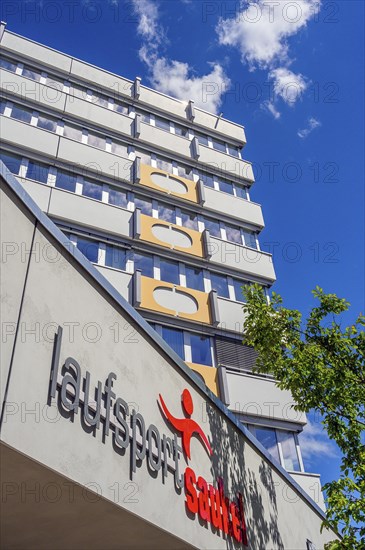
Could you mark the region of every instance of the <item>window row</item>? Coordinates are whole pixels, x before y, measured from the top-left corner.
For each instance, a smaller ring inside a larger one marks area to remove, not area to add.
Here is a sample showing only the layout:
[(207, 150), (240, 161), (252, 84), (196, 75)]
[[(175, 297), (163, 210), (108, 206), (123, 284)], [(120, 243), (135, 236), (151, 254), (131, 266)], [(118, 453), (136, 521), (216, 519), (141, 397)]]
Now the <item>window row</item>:
[[(48, 73), (22, 63), (15, 62), (6, 58), (0, 58), (0, 64), (1, 68), (23, 76), (69, 94), (73, 97), (77, 97), (125, 115), (129, 115), (134, 116), (135, 111), (133, 107), (112, 97), (106, 95), (60, 78), (49, 75)], [(224, 141), (190, 129), (182, 125), (173, 122), (165, 118), (141, 110), (137, 112), (142, 116), (142, 121), (174, 134), (190, 139), (196, 137), (200, 144), (235, 157), (241, 158), (240, 148)]]
[(143, 214), (201, 232), (208, 228), (211, 235), (223, 240), (252, 248), (259, 249), (257, 234), (244, 228), (229, 224), (170, 205), (163, 202), (142, 197), (134, 193), (107, 185), (73, 173), (15, 155), (3, 151), (0, 158), (7, 166), (10, 171), (16, 175), (71, 192), (133, 211), (138, 207)]
[(117, 246), (108, 244), (75, 234), (65, 232), (66, 235), (88, 260), (95, 263), (130, 273), (140, 270), (143, 276), (204, 292), (209, 292), (216, 289), (218, 296), (242, 303), (244, 299), (242, 287), (249, 284), (249, 282), (203, 269), (180, 262), (160, 257), (156, 255), (127, 250)]
[(270, 454), (273, 459), (288, 471), (304, 471), (303, 464), (301, 457), (299, 444), (297, 436), (294, 432), (255, 425), (247, 425), (249, 430)]

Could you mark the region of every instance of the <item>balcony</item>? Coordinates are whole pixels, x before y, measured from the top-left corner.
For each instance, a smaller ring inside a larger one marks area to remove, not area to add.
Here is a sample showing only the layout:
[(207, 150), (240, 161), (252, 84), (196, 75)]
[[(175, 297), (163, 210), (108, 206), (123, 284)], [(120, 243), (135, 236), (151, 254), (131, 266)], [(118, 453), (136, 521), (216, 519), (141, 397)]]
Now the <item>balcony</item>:
[(140, 179), (139, 184), (156, 190), (160, 192), (180, 198), (195, 203), (199, 202), (199, 195), (196, 182), (181, 177), (175, 176), (163, 170), (158, 169), (141, 163)]
[(243, 327), (245, 316), (243, 310), (243, 303), (237, 302), (221, 297), (217, 297), (218, 313), (219, 322), (217, 326), (221, 329), (227, 331), (231, 331), (243, 334)]
[(218, 371), (215, 367), (188, 362), (186, 363), (189, 367), (201, 377), (205, 385), (217, 396), (219, 396), (219, 390)]
[(140, 127), (140, 133), (139, 140), (165, 150), (167, 153), (172, 151), (180, 155), (187, 157), (187, 159), (191, 160), (191, 141), (188, 139), (151, 125), (147, 123), (141, 122)]
[(44, 154), (56, 158), (59, 141), (59, 136), (50, 132), (11, 118), (1, 116), (0, 120), (1, 128), (1, 137), (3, 142), (10, 143), (19, 148)]
[(209, 187), (204, 187), (205, 197), (204, 207), (217, 213), (226, 214), (238, 220), (243, 221), (258, 227), (261, 229), (264, 227), (264, 223), (261, 206), (253, 202), (245, 200)]
[(274, 282), (276, 278), (271, 254), (230, 242), (226, 242), (219, 238), (210, 236), (209, 240), (208, 251), (211, 263), (227, 266), (238, 271), (240, 274), (244, 273), (262, 279), (263, 282)]
[(106, 278), (127, 301), (130, 301), (132, 276), (131, 274), (115, 269), (108, 267), (95, 264), (96, 269)]
[(199, 158), (199, 162), (215, 168), (220, 172), (225, 173), (235, 178), (242, 179), (253, 184), (254, 180), (253, 170), (251, 164), (243, 160), (200, 144), (199, 149), (200, 153)]

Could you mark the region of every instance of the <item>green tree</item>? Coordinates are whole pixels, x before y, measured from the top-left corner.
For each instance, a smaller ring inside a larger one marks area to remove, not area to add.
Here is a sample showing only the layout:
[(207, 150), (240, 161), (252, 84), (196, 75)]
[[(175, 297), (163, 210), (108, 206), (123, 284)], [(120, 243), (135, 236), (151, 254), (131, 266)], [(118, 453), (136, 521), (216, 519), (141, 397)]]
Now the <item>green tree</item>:
[(365, 415), (365, 317), (361, 314), (353, 325), (341, 328), (340, 315), (348, 309), (349, 303), (333, 294), (325, 294), (319, 286), (312, 292), (319, 304), (311, 310), (307, 318), (303, 319), (299, 311), (284, 308), (282, 297), (274, 292), (269, 303), (260, 285), (244, 286), (245, 306), (244, 344), (254, 347), (258, 354), (256, 372), (274, 375), (279, 388), (290, 390), (296, 403), (295, 409), (302, 412), (317, 411), (322, 415), (322, 423), (330, 438), (336, 442), (342, 453), (340, 478), (323, 486), (327, 496), (327, 518), (322, 527), (332, 527), (342, 533), (343, 540), (331, 542), (327, 547), (331, 550), (365, 548), (365, 447), (364, 443)]

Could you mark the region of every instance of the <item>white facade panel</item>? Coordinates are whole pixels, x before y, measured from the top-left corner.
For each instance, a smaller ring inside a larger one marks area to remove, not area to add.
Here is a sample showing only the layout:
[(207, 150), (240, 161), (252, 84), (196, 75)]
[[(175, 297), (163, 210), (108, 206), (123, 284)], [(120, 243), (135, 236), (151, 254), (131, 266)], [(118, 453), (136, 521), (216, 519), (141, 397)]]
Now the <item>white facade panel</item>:
[(234, 177), (244, 179), (248, 182), (253, 183), (254, 181), (253, 169), (251, 164), (245, 161), (213, 149), (203, 145), (199, 146), (200, 151), (199, 162), (209, 165), (220, 171), (227, 173)]
[(242, 334), (245, 317), (243, 310), (243, 303), (235, 302), (218, 296), (217, 301), (218, 303), (219, 321), (218, 327), (222, 330), (232, 331), (237, 332)]
[(258, 204), (239, 198), (209, 187), (205, 187), (205, 200), (204, 207), (208, 208), (218, 213), (222, 213), (237, 219), (259, 227), (264, 227), (264, 223), (261, 206)]
[(127, 301), (130, 301), (131, 290), (132, 278), (131, 274), (120, 271), (103, 266), (95, 265), (96, 269), (106, 278)]
[(59, 136), (50, 132), (10, 118), (2, 116), (0, 120), (1, 137), (3, 141), (24, 149), (41, 153), (52, 157), (56, 157), (59, 140)]
[(120, 94), (122, 96), (131, 97), (133, 84), (131, 81), (98, 68), (73, 58), (70, 75), (79, 78), (88, 82), (94, 86), (96, 85), (101, 87), (99, 92), (104, 92), (102, 88), (106, 88), (105, 93), (117, 98)]

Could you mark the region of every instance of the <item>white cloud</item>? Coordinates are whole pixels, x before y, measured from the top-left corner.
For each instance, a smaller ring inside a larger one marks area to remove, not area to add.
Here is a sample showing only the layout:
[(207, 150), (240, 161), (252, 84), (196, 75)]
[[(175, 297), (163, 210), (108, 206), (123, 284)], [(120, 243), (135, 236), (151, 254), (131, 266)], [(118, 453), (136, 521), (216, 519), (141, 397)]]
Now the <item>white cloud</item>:
[(313, 117), (308, 118), (308, 124), (306, 128), (298, 130), (297, 134), (300, 138), (304, 139), (316, 128), (321, 126), (321, 122)]
[(275, 60), (288, 61), (288, 47), (287, 39), (306, 26), (308, 21), (319, 11), (320, 2), (316, 0), (305, 0), (270, 2), (263, 0), (258, 0), (254, 2), (241, 1), (241, 9), (234, 18), (220, 19), (217, 28), (219, 43), (238, 48), (244, 61), (248, 62), (251, 68), (270, 68)]
[(276, 97), (281, 97), (287, 104), (292, 105), (300, 98), (307, 87), (307, 82), (305, 78), (302, 74), (296, 74), (284, 66), (270, 71), (269, 78), (273, 81), (274, 87), (274, 93)]
[(274, 102), (267, 100), (261, 104), (261, 109), (268, 111), (274, 118), (275, 119), (279, 119), (281, 116), (281, 114), (277, 109), (274, 103)]
[(147, 65), (152, 86), (162, 92), (182, 100), (193, 99), (197, 106), (209, 111), (216, 113), (221, 103), (223, 94), (231, 82), (219, 63), (210, 63), (211, 71), (202, 76), (194, 74), (193, 68), (184, 62), (170, 59), (160, 53), (166, 45), (167, 41), (164, 29), (159, 22), (158, 4), (150, 0), (132, 0), (135, 13), (138, 18), (138, 25), (137, 30), (143, 41), (139, 53), (141, 60)]
[(325, 455), (328, 457), (336, 457), (340, 455), (337, 448), (331, 440), (330, 440), (321, 423), (313, 423), (309, 421), (303, 430), (303, 431), (299, 436), (301, 450), (303, 458), (307, 460), (309, 463), (321, 455)]

